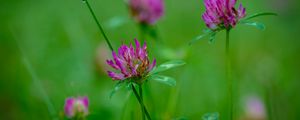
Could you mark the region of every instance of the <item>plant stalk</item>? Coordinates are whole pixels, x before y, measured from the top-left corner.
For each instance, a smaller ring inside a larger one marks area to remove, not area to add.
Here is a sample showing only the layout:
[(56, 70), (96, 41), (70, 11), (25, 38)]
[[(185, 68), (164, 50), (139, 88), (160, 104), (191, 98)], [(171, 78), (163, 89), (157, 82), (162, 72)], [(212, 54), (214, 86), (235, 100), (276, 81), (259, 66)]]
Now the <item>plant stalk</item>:
[[(139, 90), (141, 102), (143, 103), (143, 93), (142, 86), (143, 85), (139, 84)], [(142, 106), (141, 105), (142, 109), (142, 116), (143, 120), (145, 120), (145, 112)]]
[(229, 104), (229, 110), (230, 114), (229, 116), (230, 120), (233, 120), (233, 82), (231, 76), (231, 66), (230, 49), (229, 51), (230, 47), (229, 48), (230, 42), (229, 40), (230, 36), (230, 29), (227, 29), (226, 32), (226, 79), (228, 83), (228, 88)]
[(142, 110), (144, 113), (142, 114), (146, 114), (147, 119), (150, 120), (151, 120), (151, 118), (142, 100), (141, 99), (141, 98), (138, 94), (138, 93), (133, 84), (131, 84), (132, 89), (137, 99), (141, 106)]
[(88, 1), (89, 0), (83, 0), (83, 3), (84, 1), (87, 6), (89, 10), (93, 17), (93, 18), (95, 21), (101, 33), (106, 41), (106, 42), (108, 45), (111, 51), (113, 51), (113, 48), (107, 36), (104, 31), (104, 30), (99, 21), (98, 21), (96, 16)]
[(146, 41), (147, 29), (147, 25), (145, 24), (140, 23), (139, 25), (138, 23), (139, 31), (139, 38), (142, 44)]

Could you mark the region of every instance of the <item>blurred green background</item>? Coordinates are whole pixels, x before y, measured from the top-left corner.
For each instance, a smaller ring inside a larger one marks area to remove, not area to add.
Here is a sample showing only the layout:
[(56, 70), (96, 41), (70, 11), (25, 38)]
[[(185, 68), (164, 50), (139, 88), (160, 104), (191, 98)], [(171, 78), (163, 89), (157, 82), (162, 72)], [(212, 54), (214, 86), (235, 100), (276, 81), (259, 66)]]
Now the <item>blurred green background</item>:
[[(63, 119), (64, 99), (71, 96), (88, 96), (90, 101), (90, 114), (88, 119), (121, 120), (141, 119), (139, 106), (134, 96), (125, 89), (118, 92), (109, 100), (109, 94), (115, 83), (106, 75), (105, 70), (109, 69), (103, 61), (110, 58), (110, 53), (94, 21), (85, 4), (78, 0), (2, 0), (0, 6), (0, 101), (1, 105), (0, 114), (0, 120), (34, 120)], [(246, 99), (254, 97), (262, 103), (261, 119), (284, 120), (300, 120), (300, 101), (299, 91), (300, 83), (300, 41), (298, 36), (300, 32), (300, 2), (296, 0), (240, 0), (247, 9), (248, 15), (260, 12), (275, 12), (280, 15), (276, 17), (272, 16), (261, 17), (253, 20), (264, 23), (267, 27), (263, 32), (253, 27), (238, 25), (231, 33), (231, 49), (233, 58), (234, 102), (235, 120), (255, 119), (255, 111), (252, 115)], [(225, 79), (225, 50), (225, 32), (221, 32), (217, 36), (215, 44), (208, 44), (207, 38), (188, 47), (188, 41), (201, 34), (205, 26), (201, 18), (204, 9), (203, 0), (165, 0), (166, 14), (157, 24), (157, 29), (162, 41), (156, 41), (149, 37), (147, 39), (150, 57), (157, 58), (159, 64), (169, 60), (178, 59), (184, 60), (187, 64), (163, 73), (177, 79), (177, 87), (171, 87), (152, 81), (145, 84), (145, 101), (151, 115), (155, 119), (178, 119), (201, 120), (204, 114), (217, 112), (222, 120), (227, 120), (228, 116), (227, 91), (227, 83)], [(123, 42), (129, 43), (135, 38), (139, 38), (139, 30), (137, 24), (129, 18), (127, 6), (123, 0), (89, 0), (115, 49)]]

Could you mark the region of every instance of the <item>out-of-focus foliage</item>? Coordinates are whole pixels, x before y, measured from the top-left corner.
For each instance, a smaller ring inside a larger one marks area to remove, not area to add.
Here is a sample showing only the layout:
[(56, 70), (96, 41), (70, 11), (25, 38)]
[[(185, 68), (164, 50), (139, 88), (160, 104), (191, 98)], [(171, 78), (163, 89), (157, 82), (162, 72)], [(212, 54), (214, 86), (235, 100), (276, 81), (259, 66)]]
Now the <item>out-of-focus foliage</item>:
[[(140, 119), (141, 115), (138, 103), (133, 94), (125, 89), (120, 90), (110, 99), (110, 93), (116, 83), (106, 76), (106, 70), (110, 68), (103, 62), (112, 56), (88, 10), (81, 0), (1, 0), (0, 5), (0, 99), (1, 106), (0, 119), (7, 120), (33, 120), (62, 119), (64, 102), (68, 96), (88, 96), (90, 101), (89, 119), (119, 120)], [(145, 103), (153, 119), (178, 119), (201, 120), (205, 114), (217, 112), (220, 120), (228, 119), (227, 84), (225, 80), (225, 47), (225, 31), (219, 32), (215, 37), (215, 44), (208, 44), (208, 40), (200, 40), (189, 46), (189, 42), (198, 35), (202, 34), (202, 30), (206, 28), (201, 16), (204, 10), (203, 0), (165, 0), (166, 14), (158, 23), (155, 28), (160, 40), (153, 40), (154, 37), (146, 36), (148, 45), (150, 58), (156, 58), (159, 64), (176, 59), (180, 59), (188, 63), (183, 66), (165, 72), (162, 74), (176, 79), (176, 86), (172, 87), (153, 81), (149, 81), (144, 84), (144, 97)], [(252, 0), (250, 1), (241, 1), (246, 8), (249, 15), (260, 12), (269, 11), (278, 13), (278, 17), (268, 16), (251, 19), (265, 24), (266, 29), (262, 31), (250, 26), (239, 25), (231, 31), (231, 38), (230, 45), (232, 53), (234, 89), (234, 115), (236, 119), (246, 119), (255, 116), (249, 112), (246, 103), (248, 96), (257, 96), (262, 102), (266, 112), (263, 119), (284, 120), (300, 120), (300, 98), (298, 90), (300, 86), (300, 55), (300, 42), (299, 38), (300, 24), (300, 4), (298, 0)], [(133, 20), (129, 19), (128, 9), (123, 0), (89, 0), (115, 49), (124, 42), (128, 43), (134, 39), (140, 37), (139, 27)]]

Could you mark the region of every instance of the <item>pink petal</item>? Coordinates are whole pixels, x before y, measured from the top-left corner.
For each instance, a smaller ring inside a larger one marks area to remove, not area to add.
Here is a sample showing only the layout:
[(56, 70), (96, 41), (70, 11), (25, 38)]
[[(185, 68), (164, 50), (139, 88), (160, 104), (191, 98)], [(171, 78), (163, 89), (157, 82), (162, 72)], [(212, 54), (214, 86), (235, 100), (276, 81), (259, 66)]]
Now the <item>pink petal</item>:
[(69, 118), (73, 117), (75, 113), (73, 112), (75, 112), (74, 109), (74, 104), (76, 100), (74, 99), (76, 98), (67, 98), (65, 102), (64, 109), (65, 115)]

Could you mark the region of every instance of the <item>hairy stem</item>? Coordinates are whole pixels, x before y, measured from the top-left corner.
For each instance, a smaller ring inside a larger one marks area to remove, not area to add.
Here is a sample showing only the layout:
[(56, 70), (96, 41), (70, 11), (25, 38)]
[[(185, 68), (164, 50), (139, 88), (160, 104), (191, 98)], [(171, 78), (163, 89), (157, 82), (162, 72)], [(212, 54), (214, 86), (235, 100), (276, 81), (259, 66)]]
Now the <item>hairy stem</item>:
[(93, 17), (93, 18), (95, 21), (101, 33), (106, 41), (106, 42), (108, 45), (111, 51), (113, 51), (113, 48), (108, 38), (105, 33), (103, 28), (100, 23), (97, 19), (96, 15), (95, 14), (88, 1), (89, 0), (83, 0), (83, 3), (84, 1), (87, 6), (89, 10)]
[(233, 85), (232, 81), (233, 83), (231, 76), (231, 63), (230, 52), (229, 48), (230, 40), (229, 42), (230, 33), (230, 29), (227, 29), (226, 32), (226, 79), (228, 83), (228, 88), (229, 104), (229, 110), (230, 114), (229, 116), (230, 120), (233, 120)]
[(141, 106), (142, 110), (143, 112), (144, 110), (144, 114), (145, 113), (148, 120), (151, 120), (151, 118), (142, 100), (141, 99), (141, 98), (138, 94), (138, 93), (133, 84), (131, 84), (132, 89), (137, 99)]
[(138, 24), (139, 26), (140, 36), (139, 36), (141, 41), (143, 42), (141, 43), (144, 43), (146, 38), (146, 28), (147, 30), (146, 25), (142, 24)]
[[(139, 88), (140, 97), (142, 104), (143, 102), (143, 94), (142, 85), (140, 83)], [(145, 112), (142, 106), (141, 105), (142, 109), (142, 116), (143, 120), (145, 120)]]

